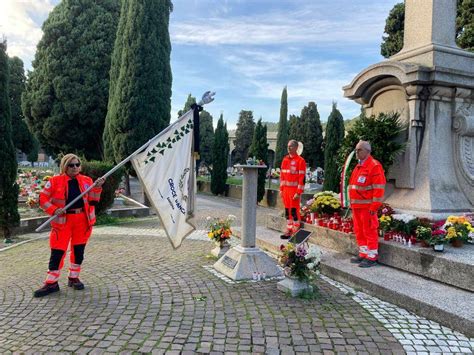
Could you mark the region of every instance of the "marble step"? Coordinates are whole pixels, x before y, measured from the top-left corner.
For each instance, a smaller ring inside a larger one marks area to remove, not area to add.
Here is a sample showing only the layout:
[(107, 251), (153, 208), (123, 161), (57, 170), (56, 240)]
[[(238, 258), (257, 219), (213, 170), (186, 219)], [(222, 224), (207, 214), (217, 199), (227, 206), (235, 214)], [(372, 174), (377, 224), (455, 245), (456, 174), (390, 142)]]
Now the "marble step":
[[(436, 252), (431, 248), (420, 247), (418, 243), (410, 247), (401, 243), (379, 239), (379, 263), (427, 278), (474, 292), (474, 244), (466, 244), (461, 248), (456, 248), (446, 245), (443, 253)], [(342, 253), (354, 254), (358, 251), (354, 234), (345, 233), (313, 225), (304, 224), (303, 229), (312, 232), (309, 242)], [(275, 215), (267, 215), (267, 228), (280, 232), (284, 230), (286, 223), (285, 218)]]

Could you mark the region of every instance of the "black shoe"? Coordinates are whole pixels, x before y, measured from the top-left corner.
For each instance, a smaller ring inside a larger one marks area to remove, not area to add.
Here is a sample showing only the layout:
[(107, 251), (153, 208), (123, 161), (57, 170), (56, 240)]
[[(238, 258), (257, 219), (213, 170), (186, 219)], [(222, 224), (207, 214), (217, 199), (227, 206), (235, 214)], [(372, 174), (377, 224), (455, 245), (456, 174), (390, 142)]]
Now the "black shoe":
[(37, 298), (45, 296), (51, 293), (57, 292), (60, 290), (59, 286), (57, 282), (53, 283), (46, 283), (39, 289), (35, 291), (34, 292), (34, 297)]
[(354, 256), (356, 257), (351, 257), (350, 262), (354, 264), (359, 264), (363, 261), (367, 259), (364, 258), (359, 256)]
[(69, 287), (73, 287), (76, 290), (83, 290), (84, 288), (84, 284), (78, 279), (80, 278), (68, 278), (68, 285)]
[(358, 266), (362, 268), (369, 268), (377, 265), (378, 264), (376, 260), (372, 260), (364, 259)]

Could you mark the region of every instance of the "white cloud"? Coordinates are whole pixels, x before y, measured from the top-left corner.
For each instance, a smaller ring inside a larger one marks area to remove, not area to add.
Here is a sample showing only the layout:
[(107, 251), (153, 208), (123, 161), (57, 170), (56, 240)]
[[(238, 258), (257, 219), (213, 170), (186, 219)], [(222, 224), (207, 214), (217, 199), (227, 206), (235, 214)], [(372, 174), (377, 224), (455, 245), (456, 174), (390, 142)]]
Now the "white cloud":
[(34, 57), (36, 46), (42, 35), (41, 25), (53, 7), (53, 0), (2, 0), (2, 11), (0, 11), (0, 33), (4, 35), (8, 42), (8, 54), (11, 56), (18, 56), (24, 61), (26, 66), (29, 67), (31, 61)]

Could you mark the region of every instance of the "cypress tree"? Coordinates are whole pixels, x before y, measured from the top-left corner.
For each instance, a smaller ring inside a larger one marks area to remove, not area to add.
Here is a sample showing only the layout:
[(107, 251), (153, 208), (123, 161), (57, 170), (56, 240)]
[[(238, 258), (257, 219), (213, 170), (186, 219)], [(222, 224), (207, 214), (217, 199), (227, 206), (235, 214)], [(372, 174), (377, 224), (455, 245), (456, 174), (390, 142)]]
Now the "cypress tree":
[(102, 135), (107, 108), (110, 62), (119, 14), (119, 2), (115, 0), (63, 0), (52, 11), (43, 25), (43, 36), (38, 45), (34, 60), (32, 64), (34, 71), (28, 75), (26, 90), (22, 97), (22, 107), (24, 115), (43, 148), (51, 154), (75, 152), (89, 159), (102, 159)]
[(11, 228), (18, 225), (20, 217), (18, 211), (18, 197), (19, 189), (16, 180), (17, 170), (16, 151), (12, 139), (11, 113), (9, 95), (9, 68), (8, 57), (6, 53), (7, 47), (6, 40), (0, 43), (0, 138), (0, 176), (0, 226), (2, 234), (6, 242), (10, 242), (11, 232)]
[(288, 125), (287, 116), (288, 112), (287, 93), (287, 87), (285, 86), (282, 92), (281, 99), (280, 112), (280, 116), (278, 126), (277, 141), (276, 146), (275, 159), (274, 166), (280, 167), (283, 157), (287, 154), (288, 132)]
[[(257, 159), (262, 160), (268, 167), (268, 154), (267, 131), (267, 126), (262, 124), (262, 119), (260, 118), (257, 123), (249, 151), (249, 155), (253, 157), (254, 155)], [(257, 202), (260, 202), (263, 198), (265, 193), (265, 189), (266, 169), (258, 169), (257, 199)]]
[(178, 118), (182, 116), (184, 114), (191, 109), (191, 107), (195, 102), (196, 104), (196, 98), (194, 97), (190, 94), (188, 94), (188, 97), (186, 101), (183, 109), (178, 111)]
[[(289, 118), (289, 131), (288, 140), (293, 139), (293, 140), (302, 141), (303, 137), (302, 132), (303, 132), (302, 121), (299, 116), (294, 115), (290, 115)], [(286, 144), (285, 146), (285, 151), (286, 149)]]
[(239, 114), (239, 119), (237, 123), (237, 128), (235, 136), (236, 137), (234, 142), (235, 148), (234, 150), (235, 154), (235, 163), (245, 163), (248, 156), (248, 152), (250, 145), (251, 145), (255, 127), (255, 123), (253, 119), (253, 115), (252, 111), (241, 110)]
[(200, 164), (204, 164), (208, 169), (212, 164), (212, 154), (214, 142), (213, 118), (211, 114), (205, 110), (200, 112)]
[(328, 190), (336, 192), (340, 192), (340, 170), (336, 159), (338, 151), (342, 144), (344, 137), (344, 123), (343, 116), (337, 108), (336, 103), (333, 103), (331, 115), (329, 115), (326, 127), (324, 157), (325, 155), (324, 164), (324, 175), (325, 177), (323, 186), (323, 190)]
[(317, 105), (313, 102), (309, 102), (308, 105), (303, 108), (301, 114), (301, 125), (303, 129), (301, 142), (304, 144), (304, 150), (302, 155), (305, 159), (308, 167), (316, 168), (324, 166), (323, 140), (322, 127), (319, 114), (317, 110)]
[(21, 96), (25, 89), (26, 77), (24, 71), (23, 61), (19, 57), (9, 58), (10, 73), (9, 86), (9, 94), (11, 109), (12, 137), (15, 147), (24, 153), (29, 154), (34, 150), (34, 138), (25, 121), (21, 108)]
[(227, 162), (229, 151), (227, 124), (224, 124), (223, 116), (221, 113), (215, 132), (212, 158), (213, 168), (211, 172), (211, 192), (215, 195), (224, 194), (226, 190), (227, 170)]
[(148, 140), (167, 127), (170, 121), (172, 73), (171, 74), (170, 57), (171, 47), (169, 33), (169, 18), (172, 7), (171, 1), (165, 0), (158, 2), (123, 0), (122, 7), (112, 59), (108, 109), (104, 134), (104, 144), (111, 144), (112, 150), (106, 150), (106, 159), (118, 162), (125, 158)]

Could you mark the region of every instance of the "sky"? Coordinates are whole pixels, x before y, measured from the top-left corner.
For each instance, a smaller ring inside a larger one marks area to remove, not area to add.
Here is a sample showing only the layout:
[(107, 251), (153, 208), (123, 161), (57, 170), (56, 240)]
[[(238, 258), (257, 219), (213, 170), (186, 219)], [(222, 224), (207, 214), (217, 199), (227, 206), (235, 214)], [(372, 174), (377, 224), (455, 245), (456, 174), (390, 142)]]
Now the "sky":
[[(316, 102), (322, 122), (326, 121), (334, 101), (346, 120), (359, 115), (360, 105), (343, 97), (342, 87), (350, 83), (357, 74), (367, 67), (384, 59), (379, 53), (386, 18), (391, 8), (400, 0), (173, 0), (174, 9), (170, 17), (170, 32), (172, 48), (171, 63), (173, 76), (171, 120), (176, 119), (178, 110), (182, 109), (189, 93), (198, 98), (207, 90), (216, 91), (215, 100), (204, 108), (214, 116), (214, 126), (222, 112), (229, 129), (235, 129), (240, 110), (251, 110), (255, 120), (278, 122), (282, 89), (287, 85), (289, 114), (299, 115), (303, 107), (311, 101)], [(26, 69), (30, 70), (37, 44), (42, 35), (41, 25), (59, 0), (2, 0), (0, 15), (0, 32), (8, 41), (8, 55), (18, 56), (24, 61)]]

